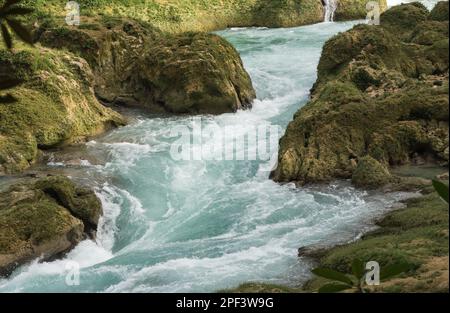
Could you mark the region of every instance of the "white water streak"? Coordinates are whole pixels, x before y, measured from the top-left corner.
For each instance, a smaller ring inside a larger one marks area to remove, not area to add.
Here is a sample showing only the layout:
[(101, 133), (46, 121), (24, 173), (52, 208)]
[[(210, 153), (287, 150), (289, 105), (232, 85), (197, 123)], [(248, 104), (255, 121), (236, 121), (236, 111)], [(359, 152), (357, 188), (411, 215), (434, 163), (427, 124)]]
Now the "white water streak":
[(338, 1), (336, 0), (324, 0), (325, 4), (324, 7), (325, 11), (324, 18), (324, 22), (333, 22), (336, 9), (337, 9)]

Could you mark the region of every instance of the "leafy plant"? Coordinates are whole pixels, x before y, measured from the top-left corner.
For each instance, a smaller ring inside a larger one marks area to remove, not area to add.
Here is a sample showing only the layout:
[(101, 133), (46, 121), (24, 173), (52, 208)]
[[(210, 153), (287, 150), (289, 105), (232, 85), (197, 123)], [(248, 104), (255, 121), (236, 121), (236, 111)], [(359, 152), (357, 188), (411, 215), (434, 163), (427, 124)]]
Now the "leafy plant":
[[(13, 41), (10, 32), (11, 29), (17, 36), (21, 40), (31, 45), (33, 44), (32, 35), (16, 18), (25, 15), (30, 14), (33, 10), (29, 8), (21, 7), (17, 5), (23, 0), (6, 0), (0, 10), (0, 28), (3, 40), (8, 49), (12, 49), (13, 45)], [(8, 77), (2, 76), (0, 79), (0, 91), (11, 89), (21, 84), (22, 81)], [(10, 103), (15, 102), (15, 98), (10, 94), (2, 95), (0, 93), (0, 103)]]
[(433, 180), (433, 186), (436, 191), (442, 199), (448, 203), (449, 203), (449, 186), (448, 186), (441, 182), (436, 180)]
[[(361, 260), (355, 259), (352, 264), (352, 273), (348, 274), (326, 268), (317, 268), (312, 271), (315, 275), (333, 281), (333, 283), (329, 283), (319, 288), (318, 293), (334, 293), (347, 290), (353, 290), (360, 293), (364, 293), (367, 291), (364, 287), (366, 274), (367, 274), (364, 263)], [(411, 265), (406, 263), (398, 263), (382, 268), (380, 274), (380, 280), (385, 280), (398, 275), (411, 269)]]

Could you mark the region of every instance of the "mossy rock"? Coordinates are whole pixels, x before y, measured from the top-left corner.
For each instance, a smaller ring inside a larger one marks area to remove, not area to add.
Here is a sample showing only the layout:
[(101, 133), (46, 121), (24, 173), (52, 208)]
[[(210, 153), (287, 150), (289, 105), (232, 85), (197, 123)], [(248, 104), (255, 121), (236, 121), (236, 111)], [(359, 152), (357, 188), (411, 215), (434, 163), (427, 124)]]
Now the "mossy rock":
[[(335, 20), (337, 21), (362, 19), (366, 17), (368, 12), (366, 6), (368, 1), (364, 0), (337, 0), (337, 7), (335, 13)], [(380, 12), (386, 11), (387, 7), (387, 0), (377, 0), (378, 4), (379, 4)]]
[(249, 76), (245, 70), (238, 53), (230, 44), (219, 36), (200, 33), (188, 33), (168, 39), (162, 44), (151, 47), (143, 62), (145, 66), (140, 73), (141, 78), (154, 88), (153, 98), (155, 102), (164, 107), (167, 111), (175, 113), (210, 113), (217, 114), (236, 111), (250, 107), (253, 100), (256, 96)]
[(356, 186), (362, 188), (378, 188), (383, 186), (390, 182), (391, 176), (388, 169), (379, 162), (370, 156), (367, 156), (360, 159), (356, 168), (353, 173), (352, 178), (352, 183)]
[(444, 22), (432, 21), (427, 20), (423, 22), (419, 23), (413, 31), (409, 40), (410, 42), (415, 43), (421, 45), (425, 45), (430, 46), (439, 41), (444, 37), (448, 37), (449, 31), (449, 27), (448, 20)]
[(239, 55), (232, 45), (217, 35), (191, 32), (175, 35), (163, 33), (148, 24), (129, 19), (116, 18), (113, 22), (103, 19), (92, 19), (90, 23), (98, 27), (78, 29), (62, 26), (41, 30), (39, 41), (46, 46), (60, 49), (65, 48), (87, 60), (95, 71), (95, 89), (97, 96), (104, 101), (129, 106), (137, 106), (152, 112), (189, 113), (194, 114), (203, 113), (220, 114), (250, 107), (253, 100), (256, 96), (249, 75), (245, 70)]
[[(180, 33), (188, 31), (198, 31), (207, 32), (232, 27), (250, 27), (254, 26), (273, 27), (292, 27), (322, 22), (324, 17), (324, 1), (314, 0), (212, 0), (208, 1), (200, 0), (172, 0), (168, 1), (154, 0), (133, 0), (132, 5), (127, 0), (107, 1), (93, 1), (81, 2), (82, 13), (82, 27), (95, 27), (87, 18), (100, 15), (135, 19), (141, 21), (151, 23), (156, 27), (164, 31), (172, 33)], [(349, 20), (362, 19), (367, 15), (366, 6), (367, 1), (361, 0), (339, 0), (336, 12), (336, 20)], [(64, 8), (66, 1), (62, 0), (42, 1), (32, 1), (26, 0), (25, 5), (35, 7), (35, 16), (42, 19), (51, 16), (64, 17)], [(387, 8), (386, 0), (378, 0), (382, 12)], [(88, 21), (83, 21), (84, 17)]]
[(429, 12), (426, 7), (422, 4), (418, 2), (412, 2), (414, 3), (403, 4), (393, 7), (381, 14), (380, 19), (381, 26), (396, 34), (396, 36), (406, 36), (420, 23), (428, 19)]
[[(385, 166), (407, 164), (417, 155), (443, 165), (448, 164), (449, 153), (448, 140), (448, 65), (448, 21), (439, 22), (426, 20), (428, 12), (419, 4), (415, 3), (392, 8), (385, 12), (386, 23), (382, 26), (358, 25), (346, 32), (338, 34), (325, 43), (318, 67), (318, 78), (312, 89), (311, 100), (295, 114), (280, 142), (278, 166), (271, 174), (272, 179), (282, 182), (294, 181), (300, 184), (329, 181), (338, 178), (351, 178), (356, 168), (356, 160), (370, 156)], [(415, 18), (407, 35), (398, 36), (395, 31), (399, 27), (406, 27), (402, 23), (410, 14)], [(424, 39), (432, 33), (433, 42)]]
[(431, 11), (428, 18), (431, 20), (438, 21), (448, 21), (449, 19), (449, 5), (448, 1), (439, 1)]
[(102, 209), (101, 202), (91, 190), (77, 186), (68, 179), (62, 176), (53, 176), (36, 182), (35, 187), (54, 198), (60, 205), (68, 209), (73, 216), (83, 221), (86, 233), (93, 231), (95, 232), (99, 219), (102, 214)]
[(39, 257), (43, 260), (49, 260), (61, 256), (87, 237), (94, 238), (99, 218), (102, 212), (101, 203), (92, 191), (76, 185), (66, 177), (54, 176), (15, 184), (4, 191), (0, 193), (0, 276), (8, 275), (18, 266)]
[(0, 50), (0, 75), (21, 80), (25, 83), (9, 91), (17, 99), (15, 103), (0, 105), (0, 174), (13, 173), (24, 170), (37, 159), (38, 148), (44, 149), (70, 143), (79, 142), (87, 138), (101, 133), (110, 128), (125, 124), (124, 119), (118, 114), (100, 104), (96, 98), (92, 87), (94, 76), (86, 61), (67, 52), (58, 51), (37, 47), (35, 48), (24, 48), (15, 53), (5, 50)]

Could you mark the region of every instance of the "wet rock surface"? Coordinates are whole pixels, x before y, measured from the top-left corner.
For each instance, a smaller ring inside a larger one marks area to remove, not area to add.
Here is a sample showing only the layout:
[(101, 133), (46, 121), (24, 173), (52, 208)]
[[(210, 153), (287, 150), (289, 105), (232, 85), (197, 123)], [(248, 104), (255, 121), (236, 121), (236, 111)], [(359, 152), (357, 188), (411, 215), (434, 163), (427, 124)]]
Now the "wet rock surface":
[(99, 219), (102, 214), (102, 208), (101, 203), (92, 190), (78, 186), (64, 176), (50, 176), (37, 179), (27, 179), (11, 186), (6, 190), (0, 193), (0, 276), (7, 276), (17, 267), (36, 258), (40, 258), (42, 261), (55, 259), (62, 256), (69, 251), (81, 241), (87, 238), (95, 239), (96, 232)]

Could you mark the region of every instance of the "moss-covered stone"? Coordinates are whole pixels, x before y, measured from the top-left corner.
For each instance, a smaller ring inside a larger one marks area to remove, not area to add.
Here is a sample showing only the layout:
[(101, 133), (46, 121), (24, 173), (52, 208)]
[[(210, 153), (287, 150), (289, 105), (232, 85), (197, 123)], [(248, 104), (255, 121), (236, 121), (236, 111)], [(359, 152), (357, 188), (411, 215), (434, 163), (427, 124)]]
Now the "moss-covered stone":
[(155, 88), (153, 98), (156, 103), (163, 106), (168, 111), (176, 113), (211, 113), (218, 114), (250, 107), (253, 100), (256, 96), (249, 76), (245, 70), (239, 55), (231, 45), (219, 36), (200, 33), (187, 33), (170, 39), (163, 45), (156, 45), (150, 48), (143, 62), (146, 66), (140, 74), (142, 79)]
[(90, 23), (97, 23), (98, 27), (89, 29), (76, 29), (60, 26), (38, 31), (40, 43), (53, 48), (65, 48), (85, 58), (94, 69), (96, 75), (95, 88), (97, 96), (105, 101), (125, 105), (142, 107), (152, 112), (191, 113), (211, 113), (216, 114), (235, 111), (238, 109), (250, 107), (255, 94), (250, 78), (244, 68), (239, 55), (232, 45), (218, 36), (204, 33), (185, 33), (178, 35), (168, 35), (147, 24), (131, 20), (115, 19), (100, 20), (92, 19)]
[(11, 94), (18, 100), (14, 103), (0, 105), (0, 174), (17, 172), (25, 169), (36, 160), (38, 148), (43, 149), (69, 143), (78, 142), (87, 137), (96, 135), (110, 128), (125, 123), (120, 115), (104, 107), (97, 100), (92, 89), (93, 74), (88, 64), (84, 60), (69, 53), (36, 47), (23, 49), (16, 53), (5, 50), (0, 50), (0, 75), (23, 80), (23, 84), (11, 90)]
[(94, 239), (99, 217), (102, 211), (100, 202), (93, 192), (87, 189), (77, 186), (67, 178), (56, 176), (20, 183), (12, 186), (7, 190), (0, 193), (0, 276), (7, 275), (18, 266), (39, 257), (43, 260), (53, 259), (67, 252), (87, 236)]
[(83, 221), (86, 233), (95, 232), (99, 219), (102, 214), (102, 209), (101, 202), (91, 190), (79, 187), (74, 184), (68, 179), (62, 176), (53, 176), (36, 182), (35, 187), (40, 190), (49, 195), (56, 200), (58, 204), (68, 209), (73, 216)]
[(431, 20), (438, 21), (448, 21), (449, 19), (449, 5), (448, 1), (439, 1), (431, 11), (428, 18)]
[(376, 160), (370, 156), (366, 156), (359, 160), (356, 168), (353, 173), (352, 178), (352, 182), (355, 186), (363, 188), (377, 188), (385, 185), (390, 182), (391, 176), (388, 169)]
[[(272, 178), (280, 182), (291, 181), (302, 183), (326, 181), (336, 178), (351, 178), (355, 169), (357, 160), (369, 155), (384, 166), (406, 164), (418, 154), (441, 164), (448, 164), (448, 29), (448, 22), (427, 21), (428, 11), (419, 4), (407, 4), (385, 11), (381, 26), (358, 25), (346, 32), (336, 35), (325, 44), (318, 68), (318, 78), (313, 88), (311, 101), (296, 113), (280, 143), (278, 168), (272, 173)], [(424, 39), (427, 32), (433, 32), (433, 43)], [(403, 19), (409, 19), (410, 15), (414, 18), (403, 24)], [(418, 29), (421, 25), (427, 25), (422, 30)]]

